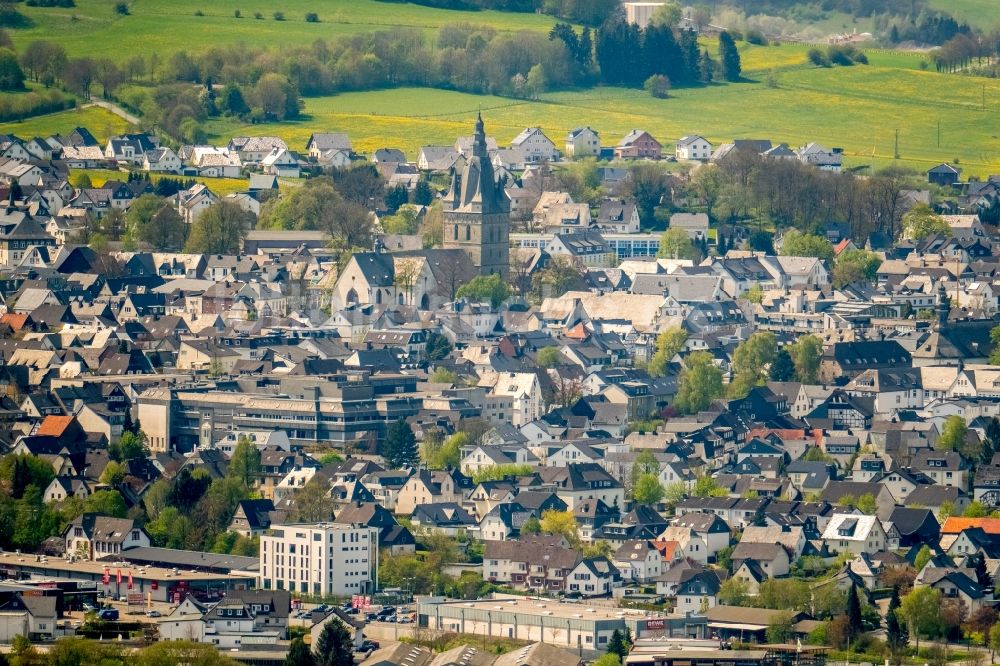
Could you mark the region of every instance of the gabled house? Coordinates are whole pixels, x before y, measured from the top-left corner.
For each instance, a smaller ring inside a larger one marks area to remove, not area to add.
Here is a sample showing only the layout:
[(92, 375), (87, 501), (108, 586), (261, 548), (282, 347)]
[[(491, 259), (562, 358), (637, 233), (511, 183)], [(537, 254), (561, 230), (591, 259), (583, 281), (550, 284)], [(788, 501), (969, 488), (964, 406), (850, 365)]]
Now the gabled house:
[(925, 585), (939, 591), (944, 599), (950, 599), (959, 600), (969, 613), (975, 613), (985, 606), (992, 604), (992, 593), (987, 594), (974, 578), (965, 572), (942, 567), (931, 571), (924, 581)]
[(267, 155), (261, 160), (260, 164), (265, 174), (283, 178), (298, 178), (301, 172), (298, 160), (294, 156), (290, 151), (276, 147)]
[(631, 540), (623, 542), (612, 556), (611, 561), (619, 571), (623, 579), (638, 583), (648, 583), (658, 578), (661, 574), (663, 559), (660, 553), (649, 540)]
[(229, 530), (250, 538), (260, 535), (270, 528), (271, 520), (271, 514), (275, 509), (272, 499), (251, 499), (240, 501), (237, 507), (232, 521), (229, 526)]
[(540, 381), (537, 374), (528, 372), (486, 372), (480, 380), (479, 385), (487, 390), (484, 397), (483, 416), (488, 422), (507, 423), (519, 428), (541, 417), (545, 404)]
[(820, 368), (820, 380), (827, 383), (834, 383), (838, 378), (845, 377), (850, 379), (866, 371), (876, 369), (898, 369), (912, 366), (911, 354), (895, 340), (836, 342), (826, 349), (822, 358)]
[(792, 562), (792, 558), (787, 548), (779, 543), (745, 543), (741, 541), (734, 549), (731, 555), (734, 569), (738, 569), (746, 561), (752, 561), (770, 578), (780, 577), (788, 575)]
[(833, 516), (824, 531), (822, 537), (823, 542), (831, 553), (849, 553), (856, 555), (866, 552), (871, 553), (877, 552), (887, 549), (887, 536), (882, 524), (876, 516), (837, 513)]
[(673, 609), (673, 614), (679, 614), (683, 616), (700, 615), (717, 604), (717, 596), (721, 586), (721, 582), (717, 573), (712, 569), (693, 571), (691, 576), (683, 577), (675, 593), (675, 603)]
[(585, 558), (577, 551), (571, 548), (563, 537), (547, 537), (538, 536), (514, 541), (486, 541), (483, 559), (483, 578), (488, 581), (507, 584), (515, 588), (555, 594), (562, 592), (573, 592), (585, 597), (608, 596), (621, 578), (618, 570), (605, 558)]
[(958, 184), (961, 174), (961, 168), (950, 165), (951, 164), (943, 163), (933, 167), (926, 172), (928, 183), (941, 186), (948, 187)]
[(524, 161), (530, 163), (534, 162), (553, 161), (557, 159), (559, 155), (554, 143), (537, 127), (530, 127), (521, 131), (511, 142), (511, 148), (521, 151)]
[(58, 619), (57, 602), (61, 600), (55, 596), (37, 596), (33, 593), (18, 592), (13, 594), (7, 602), (0, 606), (0, 616), (4, 617), (4, 628), (0, 632), (0, 640), (10, 642), (17, 634), (32, 641), (49, 641), (57, 636), (57, 623)]
[(71, 522), (62, 533), (65, 544), (65, 553), (74, 554), (94, 560), (110, 556), (116, 556), (126, 549), (136, 547), (147, 547), (151, 545), (150, 537), (143, 528), (130, 519), (113, 518), (86, 512)]
[(565, 154), (569, 157), (596, 157), (600, 155), (601, 148), (599, 134), (588, 126), (574, 129), (567, 134), (565, 146)]
[(323, 156), (333, 153), (344, 154), (349, 155), (352, 150), (352, 146), (348, 135), (344, 133), (314, 133), (309, 138), (306, 145), (306, 149), (311, 159), (315, 161), (320, 161)]
[(683, 137), (677, 141), (675, 148), (675, 157), (679, 160), (695, 160), (706, 161), (711, 158), (713, 150), (713, 145), (703, 137), (696, 135), (692, 135)]
[(614, 147), (614, 155), (615, 159), (648, 159), (659, 160), (662, 155), (662, 145), (650, 134), (643, 130), (633, 129)]
[(144, 171), (155, 173), (162, 173), (179, 174), (183, 167), (181, 160), (173, 150), (168, 147), (160, 147), (148, 152), (143, 155), (142, 162), (142, 167)]
[(572, 510), (581, 502), (589, 500), (600, 500), (610, 507), (623, 507), (625, 498), (624, 487), (597, 463), (571, 463), (564, 467), (544, 467), (539, 469), (538, 474), (542, 488), (552, 488), (556, 495), (566, 503), (568, 508)]
[(600, 229), (620, 233), (637, 233), (640, 228), (640, 219), (638, 208), (634, 202), (623, 199), (602, 200), (597, 217), (594, 221), (594, 225)]
[(713, 559), (716, 553), (730, 545), (730, 527), (724, 520), (714, 513), (693, 512), (678, 516), (672, 520), (671, 524), (676, 527), (688, 529), (702, 538), (705, 543), (709, 558)]
[(937, 484), (957, 488), (963, 491), (968, 490), (970, 478), (970, 465), (959, 453), (954, 451), (920, 450), (915, 453), (911, 462), (911, 469), (930, 478)]
[(419, 505), (450, 503), (460, 504), (464, 501), (466, 492), (472, 490), (470, 479), (457, 470), (432, 471), (425, 469), (420, 469), (408, 479), (400, 490), (396, 499), (396, 513), (400, 515), (411, 515)]

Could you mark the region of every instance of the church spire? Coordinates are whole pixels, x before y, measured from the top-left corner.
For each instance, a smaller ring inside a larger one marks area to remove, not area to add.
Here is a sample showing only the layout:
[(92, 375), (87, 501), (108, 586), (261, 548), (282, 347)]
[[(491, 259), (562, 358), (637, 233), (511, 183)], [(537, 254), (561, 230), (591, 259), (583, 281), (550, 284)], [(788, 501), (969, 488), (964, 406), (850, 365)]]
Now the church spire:
[(481, 157), (486, 157), (488, 152), (483, 120), (480, 112), (477, 113), (477, 119), (475, 125), (473, 148), (473, 155)]

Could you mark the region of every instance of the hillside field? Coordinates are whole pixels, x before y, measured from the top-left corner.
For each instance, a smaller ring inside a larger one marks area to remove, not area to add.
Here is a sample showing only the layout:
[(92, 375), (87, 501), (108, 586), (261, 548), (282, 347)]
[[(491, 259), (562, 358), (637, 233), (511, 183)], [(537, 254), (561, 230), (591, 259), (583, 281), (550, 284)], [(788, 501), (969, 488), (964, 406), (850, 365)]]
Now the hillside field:
[[(384, 146), (400, 147), (413, 159), (422, 145), (453, 143), (456, 136), (469, 133), (476, 112), (482, 109), (489, 131), (505, 144), (526, 126), (540, 126), (561, 148), (567, 130), (586, 124), (601, 132), (605, 146), (613, 145), (632, 128), (649, 129), (668, 149), (682, 135), (698, 133), (718, 144), (735, 138), (758, 137), (797, 146), (812, 141), (845, 149), (849, 166), (892, 164), (897, 129), (901, 164), (921, 171), (939, 162), (958, 160), (966, 175), (1000, 174), (1000, 80), (940, 74), (922, 69), (923, 54), (868, 49), (869, 66), (820, 69), (807, 63), (808, 45), (753, 46), (741, 44), (745, 82), (671, 91), (669, 100), (657, 100), (638, 90), (606, 88), (548, 93), (533, 101), (428, 89), (401, 88), (305, 99), (304, 119), (265, 125), (247, 125), (225, 118), (207, 123), (211, 142), (221, 143), (238, 134), (277, 134), (301, 151), (312, 132), (343, 131), (350, 134), (356, 150), (367, 153)], [(86, 44), (123, 53), (135, 42), (170, 45), (177, 35), (192, 30), (181, 43), (195, 49), (203, 26), (226, 25), (211, 43), (238, 38), (246, 41), (278, 35), (287, 42), (321, 36), (321, 31), (369, 31), (395, 22), (429, 29), (456, 19), (489, 22), (501, 29), (547, 29), (553, 19), (536, 15), (431, 10), (419, 6), (362, 0), (292, 0), (282, 5), (287, 21), (274, 21), (260, 0), (224, 1), (204, 8), (208, 16), (194, 17), (195, 1), (133, 0), (131, 17), (113, 18), (112, 0), (79, 0), (75, 10), (21, 8), (33, 16), (43, 14), (45, 23), (64, 15), (72, 30), (61, 40), (72, 50)], [(125, 129), (124, 121), (102, 110), (86, 108), (0, 125), (0, 130), (26, 137), (63, 132), (82, 124), (102, 138)], [(319, 12), (322, 23), (309, 25), (303, 19), (306, 8)], [(108, 41), (105, 36), (122, 29), (126, 46)], [(39, 17), (35, 29), (14, 32), (16, 40), (43, 28)], [(253, 20), (251, 11), (264, 11), (265, 20)], [(236, 6), (241, 7), (244, 19), (231, 18)], [(714, 39), (703, 44), (715, 52)]]
[(933, 8), (949, 12), (957, 18), (966, 21), (971, 25), (985, 30), (1000, 27), (1000, 4), (993, 0), (929, 0), (929, 5)]
[[(669, 100), (655, 100), (642, 91), (612, 88), (550, 93), (537, 100), (519, 100), (426, 89), (401, 89), (355, 93), (306, 100), (305, 120), (267, 126), (301, 150), (312, 131), (347, 131), (359, 151), (368, 152), (383, 146), (398, 146), (414, 158), (421, 145), (452, 143), (457, 135), (469, 132), (476, 112), (481, 108), (491, 133), (505, 144), (526, 126), (539, 125), (560, 147), (568, 130), (585, 124), (600, 131), (605, 145), (612, 145), (633, 127), (648, 129), (666, 145), (687, 134), (702, 134), (717, 144), (735, 138), (760, 137), (797, 146), (809, 141), (846, 149), (849, 164), (883, 166), (893, 161), (895, 133), (899, 129), (900, 164), (919, 170), (956, 158), (967, 173), (982, 175), (1000, 171), (1000, 129), (995, 121), (1000, 111), (1000, 81), (939, 74), (919, 69), (920, 56), (871, 52), (871, 66), (821, 69), (805, 65), (805, 47), (779, 46), (744, 50), (749, 82), (672, 91)], [(218, 141), (237, 134), (265, 131), (261, 126), (241, 126), (224, 120), (208, 125)], [(764, 81), (772, 75), (778, 87), (770, 87)]]
[[(122, 17), (114, 12), (116, 0), (76, 0), (76, 8), (40, 8), (17, 4), (18, 9), (34, 23), (30, 28), (11, 31), (17, 49), (36, 39), (48, 39), (63, 44), (70, 56), (106, 57), (122, 62), (136, 53), (147, 55), (155, 51), (163, 57), (179, 50), (202, 51), (214, 46), (238, 43), (270, 45), (307, 45), (318, 39), (328, 39), (347, 34), (365, 33), (398, 27), (434, 30), (445, 24), (463, 22), (489, 25), (500, 31), (536, 30), (547, 32), (556, 21), (553, 17), (531, 14), (487, 11), (475, 12), (432, 9), (416, 5), (372, 0), (284, 0), (280, 4), (261, 0), (219, 0), (207, 4), (198, 0), (130, 0), (130, 14)], [(305, 22), (306, 12), (318, 13), (319, 23)], [(281, 10), (285, 20), (274, 20), (274, 12)], [(243, 18), (234, 18), (238, 8)], [(253, 18), (256, 11), (262, 15), (260, 19)]]
[(84, 106), (61, 112), (37, 116), (21, 121), (14, 121), (0, 125), (5, 133), (12, 133), (26, 140), (36, 136), (46, 137), (51, 135), (68, 133), (77, 127), (84, 127), (90, 130), (97, 139), (103, 142), (110, 136), (125, 132), (129, 126), (123, 119), (101, 108), (90, 106)]

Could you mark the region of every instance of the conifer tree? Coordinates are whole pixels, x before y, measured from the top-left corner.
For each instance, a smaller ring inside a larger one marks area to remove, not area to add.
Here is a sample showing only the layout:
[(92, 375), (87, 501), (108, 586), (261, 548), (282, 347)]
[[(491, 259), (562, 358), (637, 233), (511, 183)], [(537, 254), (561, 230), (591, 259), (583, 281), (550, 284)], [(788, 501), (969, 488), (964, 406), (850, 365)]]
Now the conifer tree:
[(739, 81), (741, 76), (741, 62), (740, 55), (734, 41), (727, 31), (722, 31), (719, 36), (719, 45), (722, 75), (725, 80), (732, 82)]
[(416, 465), (419, 459), (419, 455), (414, 434), (412, 430), (405, 420), (401, 419), (391, 425), (386, 436), (383, 447), (382, 454), (389, 466), (394, 469)]
[(848, 594), (847, 605), (847, 613), (848, 623), (852, 636), (855, 637), (861, 634), (863, 630), (861, 607), (856, 585), (852, 584)]
[(354, 666), (352, 641), (350, 636), (343, 624), (338, 619), (332, 619), (325, 625), (316, 642), (314, 653), (314, 662), (316, 666)]

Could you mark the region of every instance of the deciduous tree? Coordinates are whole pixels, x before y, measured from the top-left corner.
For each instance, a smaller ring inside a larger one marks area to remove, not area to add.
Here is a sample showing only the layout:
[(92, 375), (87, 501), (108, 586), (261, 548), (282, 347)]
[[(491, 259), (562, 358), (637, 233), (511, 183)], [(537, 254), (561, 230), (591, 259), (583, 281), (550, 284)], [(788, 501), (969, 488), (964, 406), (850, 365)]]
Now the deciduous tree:
[(829, 240), (816, 235), (803, 233), (793, 229), (785, 233), (781, 245), (781, 256), (788, 256), (813, 257), (830, 262), (833, 258), (833, 247)]
[(236, 202), (223, 200), (211, 205), (198, 215), (191, 227), (191, 231), (186, 246), (187, 252), (210, 254), (235, 254), (239, 252), (242, 240), (254, 221), (253, 214), (243, 210)]
[(918, 650), (920, 637), (931, 638), (939, 634), (940, 628), (940, 615), (941, 593), (937, 589), (927, 586), (916, 587), (901, 600), (900, 611), (905, 618), (911, 633), (916, 639), (915, 644)]
[(540, 522), (542, 532), (547, 534), (563, 536), (572, 544), (578, 545), (580, 540), (579, 529), (576, 518), (571, 511), (561, 511), (553, 509), (549, 509), (543, 512)]
[(953, 415), (946, 419), (942, 429), (942, 432), (936, 443), (936, 448), (947, 451), (961, 451), (965, 443), (965, 440), (968, 429), (966, 422), (961, 416)]
[(832, 277), (834, 286), (838, 289), (850, 284), (861, 282), (871, 283), (875, 280), (878, 269), (882, 262), (881, 258), (875, 253), (862, 249), (845, 250), (837, 259), (834, 268)]
[(800, 337), (796, 342), (789, 346), (788, 349), (794, 364), (797, 378), (800, 382), (814, 384), (818, 382), (818, 377), (823, 351), (823, 340), (815, 335), (806, 335)]
[(728, 390), (729, 396), (735, 398), (745, 397), (754, 386), (763, 385), (768, 377), (768, 370), (777, 353), (777, 340), (773, 333), (766, 331), (760, 331), (752, 334), (749, 338), (738, 345), (733, 355), (733, 365), (734, 378)]
[(722, 397), (723, 393), (722, 374), (721, 370), (715, 366), (711, 354), (700, 351), (689, 354), (685, 360), (685, 367), (680, 374), (677, 394), (674, 401), (674, 407), (683, 414), (694, 414), (707, 408), (712, 400)]
[(950, 234), (950, 227), (943, 217), (937, 214), (925, 204), (918, 204), (903, 216), (903, 236), (908, 239), (915, 240), (921, 240), (926, 237), (935, 234)]
[(633, 487), (633, 498), (637, 503), (647, 505), (654, 505), (660, 502), (664, 497), (665, 493), (664, 488), (656, 474), (644, 473), (637, 478)]
[(477, 276), (459, 288), (457, 294), (458, 298), (466, 298), (479, 302), (488, 301), (495, 309), (512, 295), (511, 287), (497, 273), (486, 276)]
[(661, 234), (659, 249), (657, 253), (658, 257), (673, 259), (700, 259), (700, 251), (695, 247), (688, 234), (684, 229), (678, 228), (669, 228)]
[(230, 459), (227, 471), (227, 475), (238, 480), (248, 488), (254, 487), (261, 474), (261, 453), (254, 442), (242, 434), (238, 439), (237, 444)]

